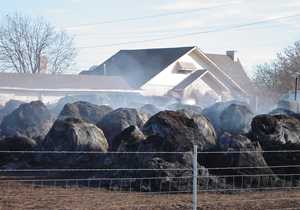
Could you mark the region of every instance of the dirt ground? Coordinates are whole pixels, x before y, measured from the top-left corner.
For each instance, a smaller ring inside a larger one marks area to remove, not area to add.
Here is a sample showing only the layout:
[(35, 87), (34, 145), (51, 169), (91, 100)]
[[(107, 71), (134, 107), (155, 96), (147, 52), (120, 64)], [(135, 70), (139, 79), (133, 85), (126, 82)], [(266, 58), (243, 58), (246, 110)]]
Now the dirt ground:
[[(192, 199), (191, 194), (185, 194), (167, 195), (161, 194), (113, 192), (101, 189), (82, 187), (75, 187), (33, 186), (28, 184), (14, 183), (2, 183), (0, 186), (0, 210), (27, 210), (31, 209), (40, 210), (90, 210), (122, 210), (126, 209), (173, 210), (180, 210), (191, 209)], [(300, 209), (300, 191), (274, 191), (272, 192), (247, 192), (236, 194), (208, 193), (199, 193), (198, 200), (200, 207), (197, 209), (236, 210), (255, 210), (278, 209)]]

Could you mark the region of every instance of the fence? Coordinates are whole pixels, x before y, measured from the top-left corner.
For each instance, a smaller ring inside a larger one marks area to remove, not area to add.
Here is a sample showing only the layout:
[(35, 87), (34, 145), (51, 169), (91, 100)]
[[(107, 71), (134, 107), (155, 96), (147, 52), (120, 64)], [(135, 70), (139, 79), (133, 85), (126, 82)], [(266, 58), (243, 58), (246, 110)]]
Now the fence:
[[(194, 209), (300, 209), (300, 164), (291, 164), (261, 165), (252, 162), (248, 165), (238, 164), (241, 158), (256, 154), (280, 156), (289, 160), (293, 163), (297, 163), (297, 158), (300, 154), (300, 150), (278, 151), (252, 151), (198, 152), (196, 145), (192, 152), (110, 152), (106, 153), (96, 152), (68, 151), (0, 151), (1, 160), (9, 158), (13, 160), (9, 165), (3, 166), (0, 170), (0, 209), (41, 209), (45, 208), (52, 209)], [(211, 156), (220, 158), (229, 157), (236, 161), (231, 164), (220, 167), (201, 167), (203, 159)], [(85, 164), (66, 167), (60, 161), (69, 159)], [(102, 165), (88, 164), (94, 159), (107, 163)], [(57, 160), (54, 165), (49, 165), (45, 159)], [(39, 168), (34, 161), (43, 162)], [(144, 164), (134, 162), (142, 159)], [(112, 164), (120, 160), (123, 164)], [(176, 160), (185, 161), (180, 163)], [(26, 160), (23, 164), (21, 160)]]

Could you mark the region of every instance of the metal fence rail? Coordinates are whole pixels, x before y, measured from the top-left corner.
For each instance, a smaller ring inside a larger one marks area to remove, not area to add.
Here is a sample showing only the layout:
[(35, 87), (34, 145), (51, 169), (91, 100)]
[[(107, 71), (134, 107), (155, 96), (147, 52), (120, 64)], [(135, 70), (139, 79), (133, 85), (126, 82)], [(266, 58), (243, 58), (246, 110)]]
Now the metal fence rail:
[[(1, 206), (1, 198), (11, 202), (19, 202), (19, 200), (31, 200), (35, 203), (40, 203), (39, 199), (33, 199), (41, 190), (44, 195), (52, 195), (59, 200), (64, 199), (69, 202), (69, 197), (77, 196), (79, 192), (83, 198), (86, 194), (110, 197), (109, 201), (109, 205), (97, 205), (95, 209), (159, 209), (168, 206), (175, 209), (192, 209), (192, 190), (191, 188), (193, 180), (192, 167), (155, 168), (133, 167), (106, 167), (102, 166), (96, 167), (81, 167), (73, 166), (68, 168), (56, 166), (41, 165), (41, 166), (32, 167), (0, 168), (0, 208)], [(192, 155), (192, 152), (110, 152), (86, 151), (0, 151), (0, 155), (14, 155), (22, 157), (38, 155), (39, 159), (48, 158), (48, 156), (59, 157), (59, 156), (66, 157), (79, 155), (94, 158), (98, 156), (115, 157), (129, 157), (137, 155), (160, 155), (183, 155), (187, 154)], [(178, 173), (189, 172), (189, 175), (175, 176), (163, 175), (170, 172), (174, 172)], [(173, 200), (177, 199), (183, 197), (184, 201), (172, 204)], [(87, 202), (83, 209), (92, 209)], [(151, 176), (152, 171), (161, 176)], [(144, 176), (136, 176), (142, 173), (149, 174)], [(129, 202), (135, 198), (136, 202)], [(14, 200), (17, 195), (18, 201)], [(92, 198), (94, 202), (98, 199)], [(122, 204), (117, 200), (122, 200)]]
[[(300, 150), (256, 151), (232, 151), (206, 152), (198, 151), (196, 145), (193, 151), (185, 152), (109, 152), (105, 153), (94, 151), (0, 151), (0, 155), (39, 155), (40, 159), (49, 155), (93, 155), (92, 158), (105, 155), (111, 157), (115, 156), (119, 158), (140, 155), (145, 156), (149, 155), (161, 157), (176, 157), (176, 155), (191, 155), (192, 159), (190, 166), (178, 167), (174, 166), (158, 168), (136, 167), (105, 167), (101, 166), (93, 168), (89, 167), (78, 168), (74, 166), (68, 168), (43, 165), (34, 168), (30, 166), (25, 167), (9, 166), (0, 168), (0, 207), (26, 199), (39, 203), (44, 201), (40, 199), (33, 199), (41, 193), (72, 203), (71, 196), (79, 197), (89, 195), (90, 203), (96, 202), (97, 209), (190, 209), (197, 210), (198, 208), (211, 209), (217, 208), (230, 209), (300, 209), (300, 164), (281, 164), (264, 166), (258, 165), (245, 166), (199, 167), (202, 163), (201, 156), (206, 155), (227, 155), (259, 153), (264, 154), (284, 154), (293, 157), (300, 154)], [(291, 170), (291, 173), (258, 173), (258, 169), (267, 169), (276, 170), (280, 169)], [(109, 203), (103, 206), (97, 200), (98, 196), (110, 196)]]

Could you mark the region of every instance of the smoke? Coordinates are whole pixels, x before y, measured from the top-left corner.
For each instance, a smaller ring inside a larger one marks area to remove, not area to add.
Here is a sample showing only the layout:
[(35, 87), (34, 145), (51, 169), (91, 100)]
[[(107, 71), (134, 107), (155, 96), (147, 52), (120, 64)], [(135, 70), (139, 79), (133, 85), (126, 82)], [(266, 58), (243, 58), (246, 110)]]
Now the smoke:
[(183, 104), (190, 105), (196, 105), (196, 100), (192, 98), (188, 99), (185, 99), (181, 101)]
[[(178, 84), (177, 81), (182, 81), (187, 75), (174, 73), (174, 69), (170, 65), (182, 55), (188, 48), (180, 48), (185, 50), (175, 53), (169, 49), (132, 50), (129, 51), (125, 50), (120, 51), (100, 65), (92, 68), (89, 72), (82, 72), (82, 74), (94, 74), (110, 76), (118, 76), (123, 78), (134, 90), (141, 90), (141, 93), (135, 92), (104, 92), (100, 94), (75, 95), (67, 97), (61, 98), (55, 106), (61, 108), (67, 103), (72, 103), (76, 101), (86, 101), (94, 104), (103, 105), (108, 105), (114, 108), (126, 107), (133, 108), (139, 108), (146, 104), (152, 104), (161, 109), (164, 109), (172, 104), (179, 103), (198, 106), (205, 108), (212, 105), (217, 102), (224, 102), (234, 100), (238, 101), (248, 106), (257, 113), (267, 113), (276, 107), (279, 96), (268, 92), (260, 91), (255, 102), (254, 97), (249, 100), (242, 97), (237, 98), (231, 95), (225, 94), (223, 89), (219, 87), (213, 87), (217, 85), (207, 83), (210, 81), (202, 81), (203, 77), (197, 79), (189, 82), (198, 83), (176, 95), (169, 94), (169, 90)], [(158, 76), (158, 80), (151, 80)], [(51, 96), (42, 98), (45, 100)], [(118, 83), (114, 85), (118, 88)], [(170, 68), (166, 69), (169, 65)], [(145, 83), (150, 86), (144, 85)], [(212, 83), (214, 80), (210, 80)]]

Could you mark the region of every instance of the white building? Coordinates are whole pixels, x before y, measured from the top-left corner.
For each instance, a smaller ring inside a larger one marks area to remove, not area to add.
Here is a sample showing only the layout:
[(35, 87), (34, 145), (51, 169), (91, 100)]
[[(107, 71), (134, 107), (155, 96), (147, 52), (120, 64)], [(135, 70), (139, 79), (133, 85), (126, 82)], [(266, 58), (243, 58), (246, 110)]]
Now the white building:
[(0, 73), (0, 105), (5, 103), (9, 100), (13, 99), (27, 102), (34, 100), (41, 100), (45, 103), (54, 103), (64, 96), (79, 95), (98, 95), (110, 93), (139, 94), (141, 91), (134, 90), (127, 84), (125, 80), (120, 77), (110, 76), (77, 75), (65, 74), (59, 74), (55, 75), (51, 74), (33, 74), (11, 73)]
[(145, 95), (168, 96), (172, 96), (182, 100), (191, 100), (203, 106), (207, 106), (218, 101), (224, 101), (233, 99), (246, 101), (254, 104), (255, 100), (254, 87), (244, 70), (240, 62), (236, 57), (234, 51), (227, 51), (225, 55), (211, 54), (206, 54), (196, 47), (182, 47), (178, 48), (143, 49), (133, 50), (122, 50), (120, 51), (92, 70), (80, 72), (82, 74), (119, 76), (126, 80), (129, 85), (135, 89), (141, 89)]

